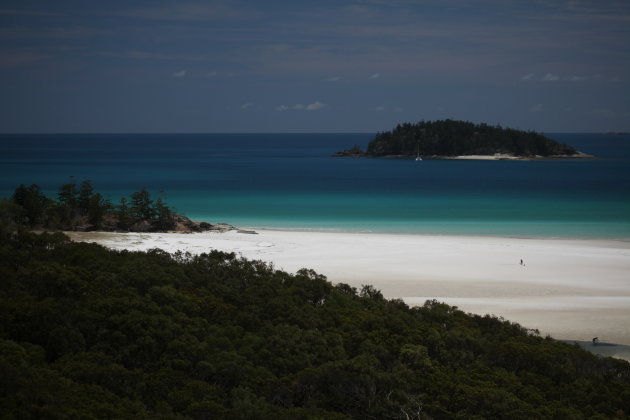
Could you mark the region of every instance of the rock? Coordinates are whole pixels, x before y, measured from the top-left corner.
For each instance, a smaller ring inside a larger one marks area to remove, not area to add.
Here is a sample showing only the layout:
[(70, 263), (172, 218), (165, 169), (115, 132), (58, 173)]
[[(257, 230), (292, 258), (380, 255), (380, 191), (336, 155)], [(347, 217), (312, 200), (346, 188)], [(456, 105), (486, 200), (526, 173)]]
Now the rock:
[(237, 229), (233, 226), (226, 223), (220, 223), (216, 224), (211, 226), (213, 227), (209, 230), (221, 232), (226, 232), (231, 230), (235, 230)]
[(199, 228), (203, 231), (211, 230), (212, 229), (212, 225), (206, 222), (202, 222), (198, 223)]
[(133, 232), (151, 232), (152, 230), (152, 226), (150, 222), (145, 220), (142, 220), (135, 223), (131, 226), (129, 230)]
[(365, 157), (370, 156), (365, 152), (360, 148), (361, 147), (356, 146), (351, 149), (347, 149), (339, 152), (337, 152), (331, 155), (333, 157)]
[(258, 233), (252, 230), (237, 229), (237, 233), (246, 234), (254, 234), (254, 235), (258, 234)]

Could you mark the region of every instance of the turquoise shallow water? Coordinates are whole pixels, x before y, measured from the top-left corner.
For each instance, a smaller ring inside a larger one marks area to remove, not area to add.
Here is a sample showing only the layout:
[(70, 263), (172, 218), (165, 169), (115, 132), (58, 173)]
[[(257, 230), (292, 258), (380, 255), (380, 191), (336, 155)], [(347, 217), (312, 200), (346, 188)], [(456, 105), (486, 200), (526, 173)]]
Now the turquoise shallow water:
[(487, 235), (541, 237), (630, 239), (630, 137), (589, 134), (550, 134), (554, 138), (601, 158), (592, 160), (507, 161), (480, 161), (357, 159), (331, 158), (330, 153), (358, 144), (365, 146), (372, 136), (368, 134), (82, 134), (15, 135), (3, 134), (0, 138), (0, 194), (7, 198), (19, 183), (36, 183), (51, 195), (72, 176), (78, 181), (91, 178), (96, 188), (113, 201), (145, 186), (153, 193), (165, 191), (170, 205), (192, 218), (214, 222), (222, 221), (241, 226), (303, 229), (403, 233)]

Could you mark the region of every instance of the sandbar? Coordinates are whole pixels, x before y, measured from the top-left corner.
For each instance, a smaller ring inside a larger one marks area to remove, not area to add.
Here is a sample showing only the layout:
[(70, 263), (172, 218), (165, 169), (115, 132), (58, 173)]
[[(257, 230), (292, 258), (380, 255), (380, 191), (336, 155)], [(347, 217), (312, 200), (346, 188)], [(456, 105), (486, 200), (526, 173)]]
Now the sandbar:
[(410, 305), (421, 305), (428, 299), (436, 299), (456, 306), (466, 312), (499, 316), (558, 339), (589, 341), (595, 336), (604, 342), (630, 345), (630, 240), (584, 240), (494, 237), (408, 235), (254, 229), (259, 234), (243, 234), (236, 231), (188, 234), (168, 233), (135, 233), (73, 232), (68, 234), (73, 240), (96, 242), (113, 249), (144, 250), (160, 248), (168, 252), (183, 251), (195, 254), (217, 250), (236, 253), (246, 258), (272, 263), (275, 268), (295, 272), (301, 268), (311, 268), (324, 275), (334, 284), (343, 282), (358, 288), (367, 284), (373, 285), (388, 298), (400, 298)]

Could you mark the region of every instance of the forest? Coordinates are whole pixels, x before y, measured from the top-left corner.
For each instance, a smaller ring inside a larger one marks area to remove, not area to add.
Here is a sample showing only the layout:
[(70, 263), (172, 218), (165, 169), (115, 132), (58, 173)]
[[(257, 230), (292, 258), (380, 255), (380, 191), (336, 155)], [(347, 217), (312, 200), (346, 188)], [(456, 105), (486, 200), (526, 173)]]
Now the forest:
[(559, 342), (501, 318), (467, 314), (454, 307), (432, 300), (419, 307), (409, 307), (400, 300), (386, 298), (369, 284), (357, 289), (346, 284), (332, 285), (325, 276), (305, 268), (292, 275), (267, 264), (216, 251), (198, 255), (180, 253), (115, 251), (93, 244), (72, 242), (63, 233), (36, 233), (2, 224), (0, 228), (0, 411), (3, 419), (492, 419), (626, 419), (630, 417), (630, 364), (621, 360), (599, 357), (576, 346)]
[(358, 147), (336, 154), (336, 156), (357, 156), (380, 157), (390, 156), (403, 157), (414, 157), (419, 154), (424, 157), (447, 157), (469, 155), (485, 155), (504, 154), (519, 157), (556, 157), (585, 156), (572, 147), (559, 143), (541, 134), (530, 131), (523, 131), (514, 129), (448, 119), (450, 120), (422, 121), (415, 124), (410, 123), (398, 124), (392, 131), (380, 132), (369, 143), (365, 152)]
[(212, 228), (211, 224), (194, 222), (182, 215), (176, 213), (167, 205), (164, 192), (160, 192), (157, 198), (153, 199), (149, 191), (145, 188), (132, 193), (130, 197), (121, 197), (118, 203), (114, 204), (100, 193), (96, 192), (90, 180), (82, 181), (79, 185), (73, 180), (59, 187), (56, 200), (46, 196), (38, 185), (34, 184), (27, 186), (22, 184), (17, 187), (11, 197), (0, 201), (0, 223), (38, 229), (74, 231), (89, 231), (93, 230), (112, 231), (160, 232), (173, 230), (186, 232), (207, 230)]

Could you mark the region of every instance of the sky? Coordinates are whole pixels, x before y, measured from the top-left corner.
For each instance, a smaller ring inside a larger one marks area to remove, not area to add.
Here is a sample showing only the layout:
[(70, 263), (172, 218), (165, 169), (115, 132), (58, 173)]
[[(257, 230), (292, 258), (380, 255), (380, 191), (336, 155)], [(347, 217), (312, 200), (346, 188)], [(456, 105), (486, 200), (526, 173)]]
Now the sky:
[(0, 132), (94, 132), (202, 133), (207, 132), (372, 132), (389, 130), (398, 123), (450, 118), (543, 132), (589, 132), (630, 131), (630, 0), (266, 0), (174, 0), (3, 0), (0, 4)]

